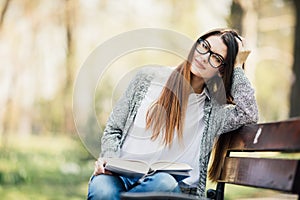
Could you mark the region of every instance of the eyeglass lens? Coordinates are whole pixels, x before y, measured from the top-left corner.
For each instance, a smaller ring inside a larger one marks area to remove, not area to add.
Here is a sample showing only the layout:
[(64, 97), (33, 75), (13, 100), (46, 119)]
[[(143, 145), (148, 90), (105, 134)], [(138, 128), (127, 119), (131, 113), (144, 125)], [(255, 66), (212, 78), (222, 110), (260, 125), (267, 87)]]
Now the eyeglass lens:
[(217, 68), (221, 66), (224, 62), (224, 61), (223, 57), (218, 54), (211, 51), (210, 48), (210, 44), (205, 40), (199, 40), (197, 45), (196, 49), (199, 53), (205, 55), (203, 54), (210, 53), (209, 58), (209, 63), (210, 63), (212, 67)]

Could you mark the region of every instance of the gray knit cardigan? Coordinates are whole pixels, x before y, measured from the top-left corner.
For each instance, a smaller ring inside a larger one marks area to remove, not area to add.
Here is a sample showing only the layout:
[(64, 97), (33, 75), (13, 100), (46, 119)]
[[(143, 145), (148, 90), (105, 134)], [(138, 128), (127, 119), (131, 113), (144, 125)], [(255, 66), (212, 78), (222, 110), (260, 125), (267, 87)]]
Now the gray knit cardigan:
[[(205, 126), (201, 142), (201, 150), (199, 159), (200, 165), (200, 172), (199, 183), (196, 190), (196, 195), (201, 196), (205, 196), (206, 181), (208, 164), (214, 140), (218, 136), (223, 133), (236, 129), (245, 124), (256, 123), (258, 119), (258, 111), (253, 89), (249, 81), (245, 75), (243, 69), (238, 67), (234, 69), (232, 82), (232, 89), (231, 93), (234, 99), (235, 105), (231, 104), (220, 105), (214, 102), (213, 98), (206, 98), (204, 108), (204, 120)], [(101, 150), (100, 157), (118, 157), (124, 141), (128, 133), (128, 131), (134, 120), (138, 109), (148, 89), (153, 78), (160, 75), (158, 68), (144, 68), (139, 71), (130, 83), (126, 91), (116, 104), (107, 122), (101, 141)]]

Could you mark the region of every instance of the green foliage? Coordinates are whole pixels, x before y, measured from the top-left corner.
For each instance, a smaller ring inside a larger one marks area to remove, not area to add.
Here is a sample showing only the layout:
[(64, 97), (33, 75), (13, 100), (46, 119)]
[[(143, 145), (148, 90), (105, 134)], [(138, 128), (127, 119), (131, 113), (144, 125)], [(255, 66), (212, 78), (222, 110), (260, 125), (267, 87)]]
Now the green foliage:
[(53, 137), (37, 136), (30, 136), (30, 138), (18, 138), (18, 141), (11, 142), (8, 148), (0, 150), (0, 196), (4, 199), (79, 199), (85, 199), (87, 192), (87, 187), (89, 178), (93, 170), (93, 161), (91, 157), (78, 141), (69, 138), (58, 136)]

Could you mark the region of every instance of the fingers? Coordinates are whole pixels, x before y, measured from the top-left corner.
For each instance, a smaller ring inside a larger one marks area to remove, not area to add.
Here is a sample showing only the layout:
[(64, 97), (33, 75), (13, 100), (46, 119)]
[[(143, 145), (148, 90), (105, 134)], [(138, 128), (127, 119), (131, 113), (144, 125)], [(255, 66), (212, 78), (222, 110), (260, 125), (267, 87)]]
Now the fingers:
[(104, 174), (105, 172), (104, 168), (105, 162), (105, 161), (100, 158), (96, 161), (95, 162), (94, 171), (94, 175)]
[(100, 162), (96, 161), (95, 162), (94, 171), (94, 175), (97, 175), (105, 173), (104, 172), (104, 166), (98, 163)]
[(235, 38), (237, 39), (236, 40), (238, 44), (239, 48), (239, 52), (244, 51), (249, 51), (250, 53), (250, 49), (247, 43), (247, 40), (244, 38), (240, 36)]
[(96, 162), (95, 160), (94, 173), (92, 174), (97, 175), (104, 174), (111, 175), (113, 174), (109, 171), (104, 169), (106, 168), (105, 167), (106, 161), (105, 161), (101, 158), (99, 158)]
[(113, 175), (111, 171), (105, 170), (105, 173), (103, 174), (109, 175)]
[(240, 36), (239, 37), (235, 37), (239, 47), (242, 46), (243, 46), (243, 42), (244, 38)]
[(240, 66), (244, 64), (251, 51), (250, 50), (245, 39), (245, 38), (238, 36), (240, 37), (236, 37), (236, 40), (239, 46), (239, 51), (236, 58), (235, 66)]

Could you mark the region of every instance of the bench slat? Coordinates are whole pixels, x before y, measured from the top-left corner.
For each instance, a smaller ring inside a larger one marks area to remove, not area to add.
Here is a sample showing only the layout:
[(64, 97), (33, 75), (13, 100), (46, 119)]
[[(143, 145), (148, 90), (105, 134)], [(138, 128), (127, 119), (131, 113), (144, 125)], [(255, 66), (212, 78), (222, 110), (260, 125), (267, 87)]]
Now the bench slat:
[(299, 177), (300, 169), (299, 160), (270, 159), (264, 158), (265, 159), (249, 158), (227, 157), (224, 164), (224, 169), (221, 175), (219, 182), (225, 182), (232, 183), (240, 185), (251, 186), (264, 188), (275, 189), (282, 191), (296, 193), (300, 193), (300, 188)]
[(229, 135), (231, 134), (235, 136), (232, 138), (228, 149), (231, 151), (272, 151), (291, 152), (300, 151), (300, 119), (294, 119), (294, 120), (272, 123), (268, 123), (256, 125), (248, 125), (241, 128), (237, 130), (224, 135)]
[(297, 196), (300, 200), (300, 161), (299, 157), (294, 159), (280, 159), (275, 157), (269, 158), (254, 158), (252, 154), (241, 154), (241, 157), (236, 157), (240, 154), (234, 154), (237, 156), (233, 156), (232, 152), (272, 152), (274, 151), (282, 153), (300, 153), (300, 117), (279, 122), (265, 123), (250, 125), (246, 125), (234, 131), (227, 133), (221, 135), (216, 149), (217, 155), (215, 159), (220, 162), (221, 173), (215, 190), (210, 190), (206, 193), (209, 197), (218, 200), (224, 200), (224, 190), (226, 183), (270, 189), (299, 195)]

